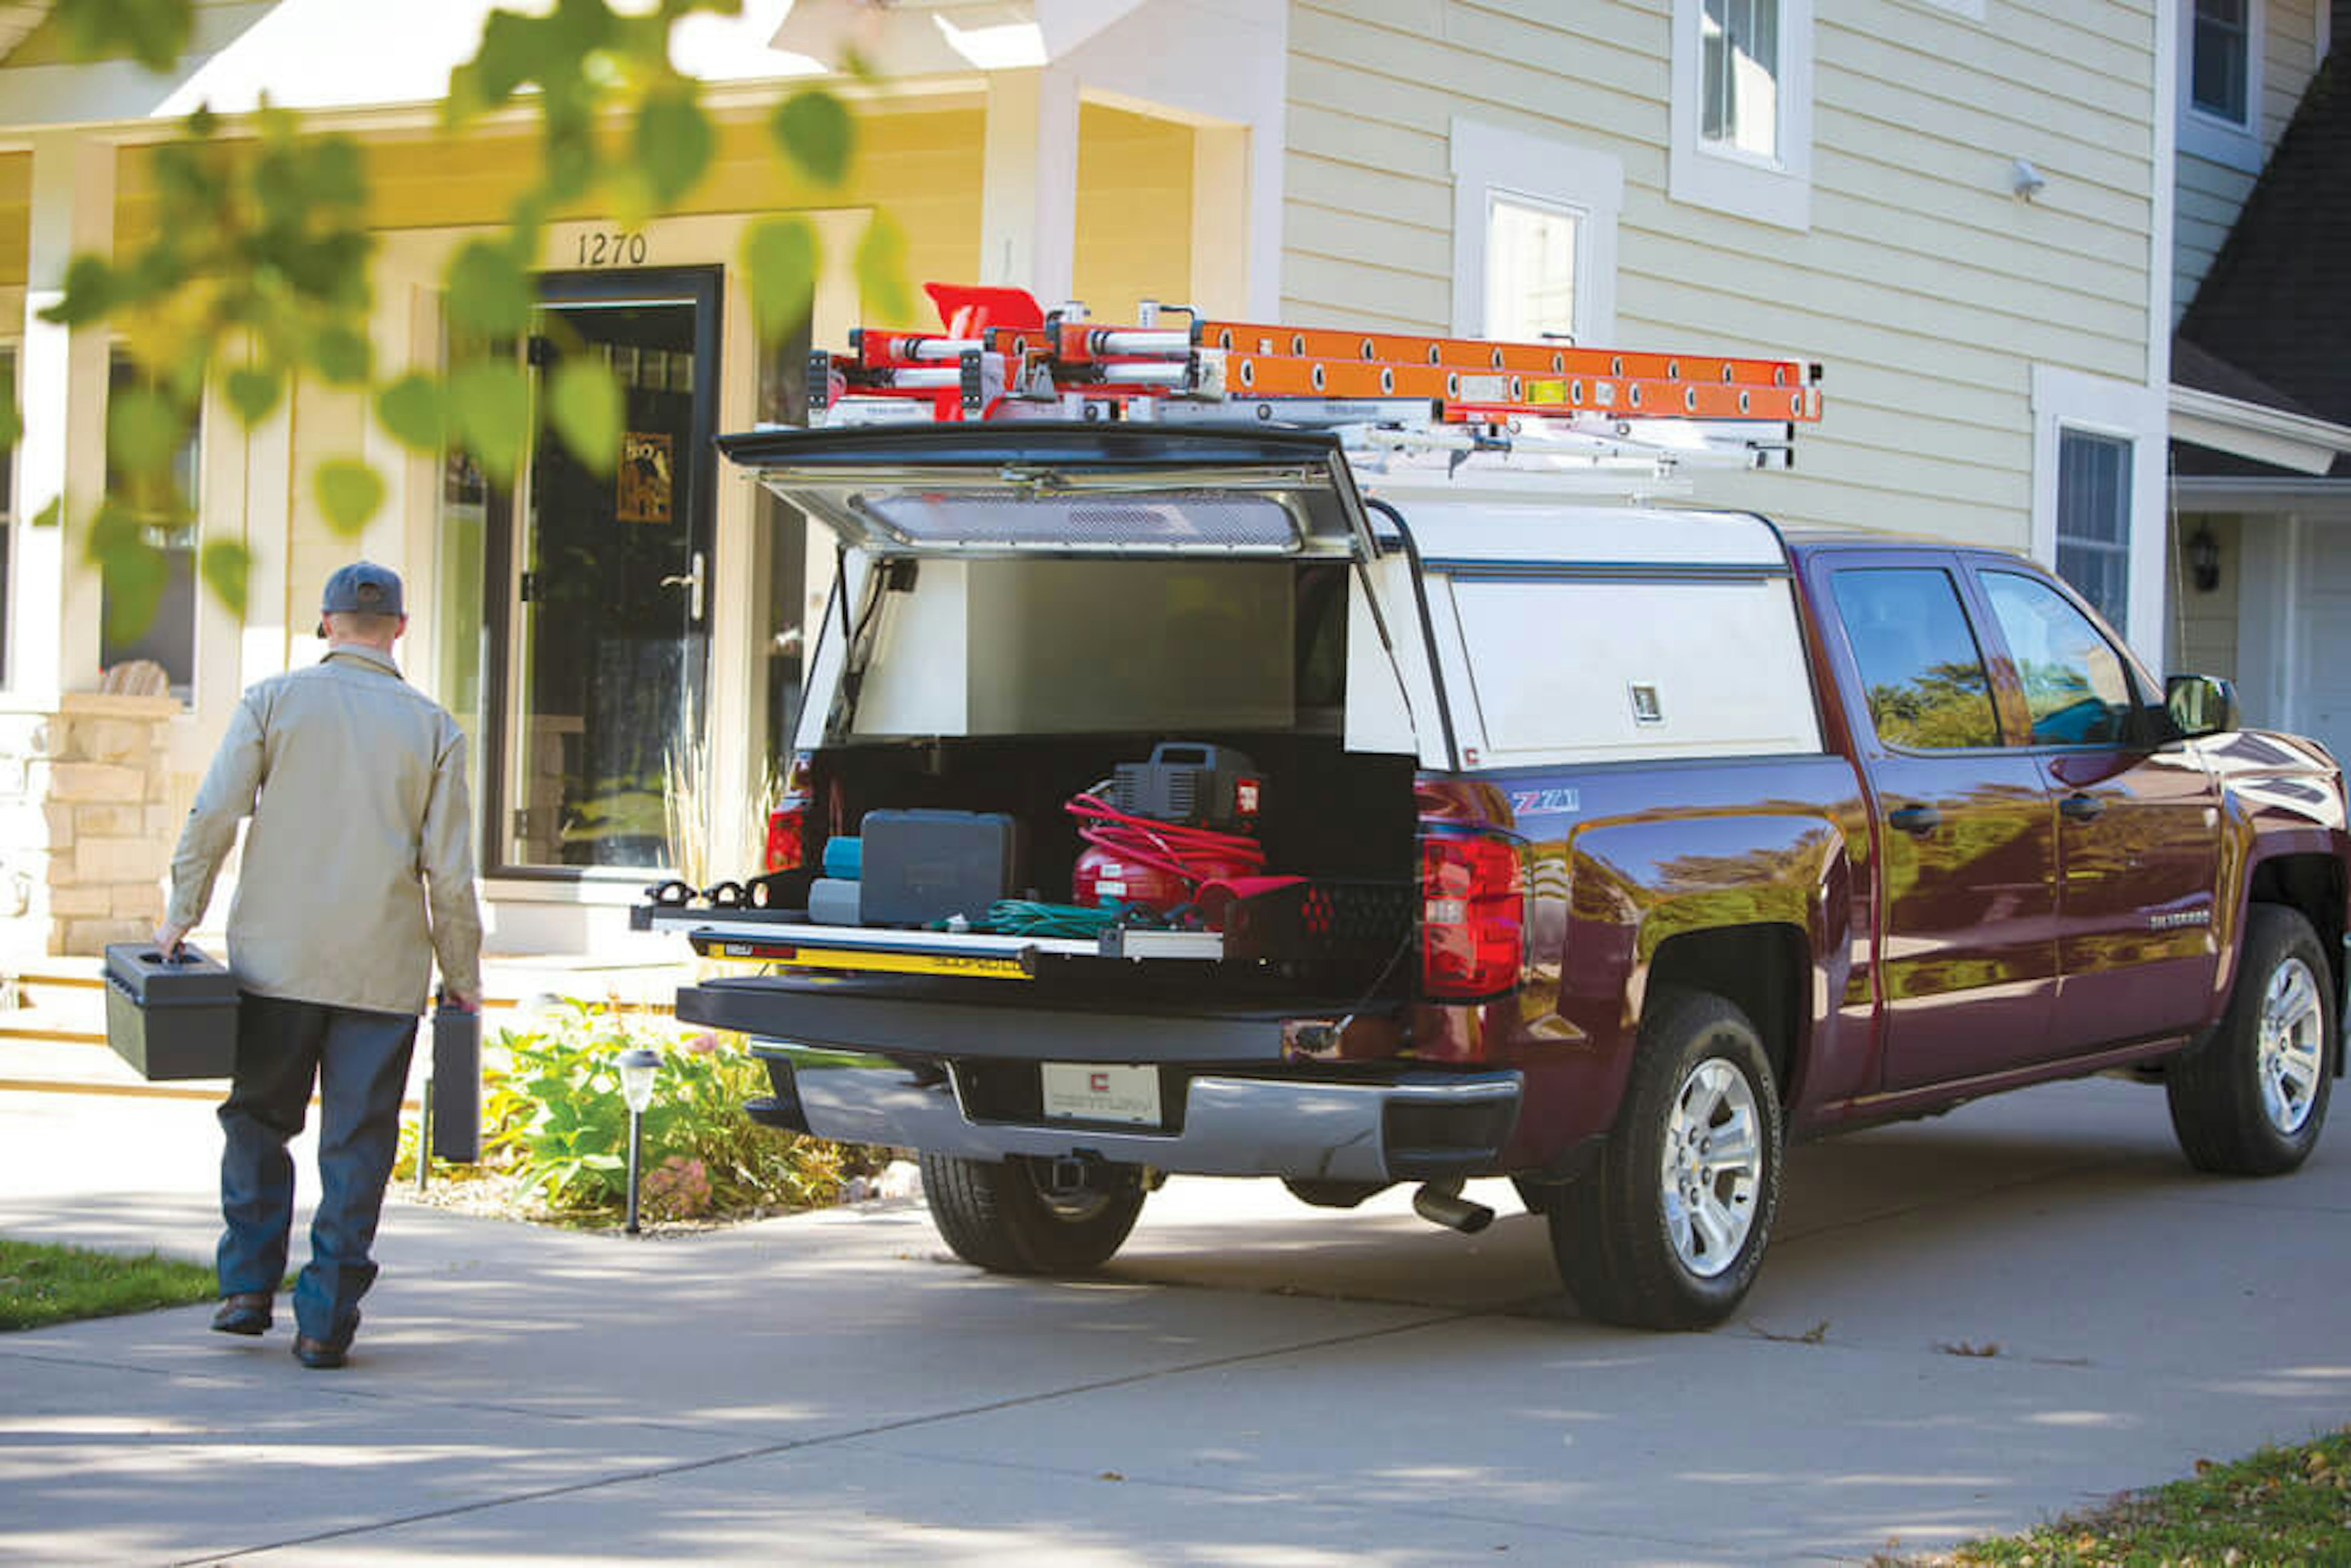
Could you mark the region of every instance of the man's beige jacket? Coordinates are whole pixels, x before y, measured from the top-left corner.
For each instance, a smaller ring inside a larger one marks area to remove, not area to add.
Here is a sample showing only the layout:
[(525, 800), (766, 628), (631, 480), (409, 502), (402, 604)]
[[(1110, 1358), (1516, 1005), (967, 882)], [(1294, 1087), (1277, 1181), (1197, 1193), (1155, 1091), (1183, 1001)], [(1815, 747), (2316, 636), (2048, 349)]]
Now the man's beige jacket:
[(203, 915), (242, 817), (252, 816), (228, 926), (229, 961), (244, 989), (263, 995), (376, 1011), (418, 1014), (425, 1009), (435, 955), (445, 984), (478, 995), (481, 926), (475, 894), (463, 731), (443, 708), (405, 683), (389, 654), (370, 647), (337, 643), (319, 664), (261, 681), (245, 693), (202, 785), (174, 855), (169, 921), (192, 927)]

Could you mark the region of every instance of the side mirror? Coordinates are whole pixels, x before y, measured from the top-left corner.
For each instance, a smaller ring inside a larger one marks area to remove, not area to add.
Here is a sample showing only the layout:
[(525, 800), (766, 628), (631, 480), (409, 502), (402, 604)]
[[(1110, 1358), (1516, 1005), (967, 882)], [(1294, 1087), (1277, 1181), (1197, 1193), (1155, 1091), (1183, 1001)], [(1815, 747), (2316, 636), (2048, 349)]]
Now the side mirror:
[(2170, 675), (2166, 682), (2166, 712), (2180, 737), (2189, 738), (2241, 728), (2241, 714), (2232, 683), (2214, 677), (2197, 674)]

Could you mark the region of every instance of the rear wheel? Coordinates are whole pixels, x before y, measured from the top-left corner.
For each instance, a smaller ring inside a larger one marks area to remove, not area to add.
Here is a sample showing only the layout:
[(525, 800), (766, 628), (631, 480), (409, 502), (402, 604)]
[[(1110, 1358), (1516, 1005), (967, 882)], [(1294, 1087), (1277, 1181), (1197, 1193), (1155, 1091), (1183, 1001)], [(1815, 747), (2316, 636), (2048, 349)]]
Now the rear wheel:
[(2317, 1142), (2330, 1097), (2336, 1009), (2323, 946), (2307, 920), (2295, 910), (2263, 903), (2250, 909), (2240, 970), (2221, 1021), (2206, 1039), (2166, 1064), (2166, 1084), (2174, 1130), (2190, 1164), (2208, 1172), (2260, 1176), (2282, 1174), (2300, 1166)]
[(1709, 1328), (1736, 1310), (1760, 1268), (1779, 1202), (1783, 1132), (1776, 1082), (1759, 1032), (1736, 1004), (1709, 993), (1677, 990), (1654, 998), (1645, 1016), (1626, 1096), (1616, 1127), (1593, 1169), (1561, 1191), (1548, 1207), (1552, 1239), (1561, 1277), (1589, 1316), (1628, 1326), (1670, 1330)]
[(927, 1152), (920, 1156), (924, 1194), (935, 1225), (948, 1246), (960, 1259), (992, 1272), (1055, 1275), (1087, 1272), (1111, 1259), (1138, 1219), (1145, 1194), (1139, 1166), (1088, 1164), (1079, 1186), (1054, 1185), (1055, 1162), (1018, 1156), (995, 1163)]

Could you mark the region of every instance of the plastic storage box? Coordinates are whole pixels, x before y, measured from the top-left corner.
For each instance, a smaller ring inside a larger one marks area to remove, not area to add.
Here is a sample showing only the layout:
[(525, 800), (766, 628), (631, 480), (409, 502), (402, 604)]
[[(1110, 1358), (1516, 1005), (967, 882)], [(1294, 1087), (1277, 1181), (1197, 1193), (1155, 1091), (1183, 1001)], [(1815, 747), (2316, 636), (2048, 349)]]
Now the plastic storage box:
[(1008, 814), (926, 810), (886, 810), (868, 812), (861, 824), (862, 851), (860, 916), (866, 925), (921, 926), (961, 915), (976, 925), (983, 921), (994, 902), (1011, 895), (1019, 884), (1022, 844), (1019, 823)]
[(119, 944), (105, 947), (108, 1041), (115, 1052), (149, 1081), (228, 1078), (235, 1069), (239, 992), (235, 977), (225, 967), (193, 946), (183, 946), (179, 958), (168, 959), (152, 944)]

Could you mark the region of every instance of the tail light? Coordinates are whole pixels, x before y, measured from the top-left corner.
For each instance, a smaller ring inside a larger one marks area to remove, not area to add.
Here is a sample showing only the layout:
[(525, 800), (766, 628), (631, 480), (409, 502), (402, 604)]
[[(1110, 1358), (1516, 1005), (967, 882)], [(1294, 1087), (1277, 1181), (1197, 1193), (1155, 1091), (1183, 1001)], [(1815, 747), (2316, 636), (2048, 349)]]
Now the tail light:
[(801, 869), (805, 862), (804, 837), (812, 759), (804, 752), (794, 754), (786, 775), (783, 792), (768, 819), (763, 861), (764, 870), (768, 873)]
[(1519, 984), (1523, 954), (1521, 866), (1517, 848), (1508, 841), (1491, 836), (1448, 836), (1424, 838), (1421, 846), (1421, 940), (1423, 992), (1430, 998), (1474, 999), (1501, 995)]

